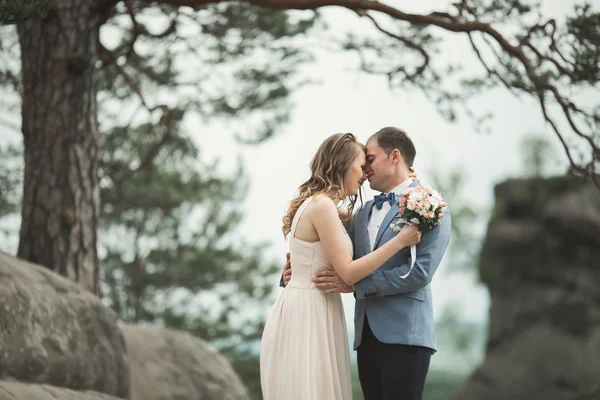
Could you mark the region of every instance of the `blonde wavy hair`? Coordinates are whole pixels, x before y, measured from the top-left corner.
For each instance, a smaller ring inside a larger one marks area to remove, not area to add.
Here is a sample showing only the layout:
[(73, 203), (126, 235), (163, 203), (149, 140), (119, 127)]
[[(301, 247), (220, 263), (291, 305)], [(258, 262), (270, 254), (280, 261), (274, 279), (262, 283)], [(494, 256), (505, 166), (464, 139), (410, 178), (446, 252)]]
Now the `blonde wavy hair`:
[[(283, 223), (282, 230), (285, 238), (291, 231), (292, 221), (301, 204), (309, 197), (319, 194), (323, 194), (340, 199), (345, 197), (344, 178), (357, 156), (357, 150), (365, 151), (364, 145), (357, 141), (355, 136), (350, 133), (336, 133), (327, 138), (321, 145), (311, 161), (311, 177), (299, 187), (299, 195), (291, 201), (287, 212), (282, 219)], [(347, 209), (348, 213), (347, 219), (351, 219), (358, 195), (348, 197)], [(362, 195), (359, 190), (360, 197), (362, 203)]]

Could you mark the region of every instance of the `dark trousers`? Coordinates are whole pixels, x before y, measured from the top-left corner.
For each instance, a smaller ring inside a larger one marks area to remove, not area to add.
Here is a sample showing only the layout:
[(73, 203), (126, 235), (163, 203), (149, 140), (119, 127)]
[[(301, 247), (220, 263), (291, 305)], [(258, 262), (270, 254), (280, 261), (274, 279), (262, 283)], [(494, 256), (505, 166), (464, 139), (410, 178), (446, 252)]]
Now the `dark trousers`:
[(362, 341), (357, 351), (357, 358), (359, 377), (365, 400), (421, 400), (432, 353), (431, 349), (425, 347), (396, 344), (386, 344), (379, 341), (373, 334), (365, 316)]

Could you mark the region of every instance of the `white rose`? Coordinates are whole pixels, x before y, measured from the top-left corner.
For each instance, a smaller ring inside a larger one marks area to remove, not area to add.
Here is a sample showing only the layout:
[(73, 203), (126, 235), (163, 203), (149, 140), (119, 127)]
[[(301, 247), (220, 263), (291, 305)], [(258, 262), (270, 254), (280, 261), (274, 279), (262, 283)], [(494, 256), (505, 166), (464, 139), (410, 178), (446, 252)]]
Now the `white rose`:
[(439, 204), (441, 204), (443, 202), (443, 198), (440, 192), (434, 191), (431, 196), (432, 197), (437, 199)]
[(420, 191), (415, 191), (411, 193), (409, 199), (410, 202), (418, 202), (422, 200), (423, 198), (423, 193)]

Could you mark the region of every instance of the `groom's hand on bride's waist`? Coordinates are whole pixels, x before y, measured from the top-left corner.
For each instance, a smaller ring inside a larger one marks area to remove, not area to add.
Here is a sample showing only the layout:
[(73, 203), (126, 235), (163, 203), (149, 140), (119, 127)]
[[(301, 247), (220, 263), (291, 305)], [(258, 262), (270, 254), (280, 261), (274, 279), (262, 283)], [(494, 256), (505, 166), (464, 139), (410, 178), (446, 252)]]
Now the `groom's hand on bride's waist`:
[(348, 286), (339, 276), (335, 271), (331, 270), (325, 270), (316, 272), (313, 282), (317, 288), (321, 289), (324, 294), (337, 293), (351, 293), (355, 290), (352, 286)]

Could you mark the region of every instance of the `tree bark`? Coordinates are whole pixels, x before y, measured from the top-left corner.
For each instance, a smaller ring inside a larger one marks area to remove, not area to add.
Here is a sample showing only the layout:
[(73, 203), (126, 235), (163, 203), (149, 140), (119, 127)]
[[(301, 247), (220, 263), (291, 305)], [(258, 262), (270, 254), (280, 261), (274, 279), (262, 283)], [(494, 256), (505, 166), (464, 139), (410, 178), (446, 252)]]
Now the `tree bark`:
[(98, 155), (99, 137), (96, 118), (96, 88), (94, 73), (100, 12), (93, 8), (94, 0), (58, 0), (43, 20), (29, 20), (18, 24), (22, 63), (22, 128), (24, 137), (25, 167), (22, 215), (18, 256), (49, 268), (98, 294), (97, 226), (100, 207), (98, 179)]

